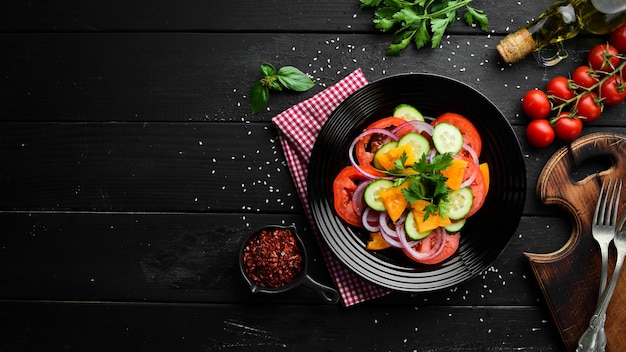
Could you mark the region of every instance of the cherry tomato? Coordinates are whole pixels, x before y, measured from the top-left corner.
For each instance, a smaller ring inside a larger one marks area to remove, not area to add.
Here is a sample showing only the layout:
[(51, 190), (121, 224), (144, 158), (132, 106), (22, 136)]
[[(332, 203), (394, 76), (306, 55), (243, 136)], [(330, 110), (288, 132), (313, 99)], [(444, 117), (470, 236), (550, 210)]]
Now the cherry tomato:
[(596, 70), (608, 72), (612, 71), (614, 68), (618, 66), (620, 60), (618, 56), (619, 54), (618, 50), (610, 44), (598, 44), (592, 48), (587, 57), (589, 63), (592, 68)]
[(557, 118), (553, 125), (554, 130), (557, 137), (562, 140), (571, 140), (579, 136), (582, 131), (583, 126), (582, 119), (571, 117), (568, 112), (562, 112)]
[(527, 92), (524, 96), (522, 102), (522, 108), (524, 112), (529, 118), (534, 119), (541, 119), (547, 117), (551, 110), (551, 104), (545, 93), (543, 91), (535, 89)]
[(575, 92), (570, 89), (570, 83), (568, 78), (563, 76), (556, 76), (549, 81), (547, 85), (546, 92), (549, 97), (554, 101), (558, 103), (562, 103), (567, 100), (571, 99), (575, 96)]
[(449, 123), (453, 125), (459, 129), (461, 133), (466, 144), (468, 144), (476, 153), (479, 157), (482, 149), (482, 140), (478, 131), (474, 125), (465, 117), (459, 114), (453, 113), (444, 113), (435, 119), (432, 123), (433, 126), (441, 122)]
[(576, 106), (576, 115), (583, 118), (583, 122), (591, 122), (596, 120), (601, 114), (603, 110), (603, 103), (599, 102), (598, 95), (594, 92), (590, 92), (583, 95), (578, 102)]
[[(360, 166), (367, 165), (371, 165), (375, 152), (384, 143), (384, 138), (375, 137), (381, 134), (375, 134), (374, 136), (370, 135), (363, 138), (356, 143), (355, 150), (356, 158)], [(366, 129), (381, 128), (388, 129), (392, 129), (405, 123), (407, 121), (398, 117), (388, 117), (376, 121), (369, 125)]]
[[(459, 246), (460, 238), (460, 234), (445, 234), (445, 240), (444, 247), (441, 253), (434, 257), (429, 259), (424, 260), (424, 259), (419, 260), (412, 258), (414, 260), (420, 263), (424, 264), (428, 264), (430, 265), (439, 263), (447, 259), (453, 255), (457, 250)], [(428, 237), (423, 240), (421, 241), (427, 240)], [(421, 249), (415, 248), (419, 251)]]
[(609, 43), (617, 49), (619, 53), (626, 54), (626, 24), (624, 24), (619, 27), (611, 32), (609, 39)]
[(586, 65), (583, 65), (576, 68), (572, 75), (572, 79), (575, 84), (581, 87), (586, 88), (590, 88), (598, 82), (598, 77), (590, 67)]
[(626, 88), (622, 79), (620, 75), (616, 74), (609, 77), (601, 86), (599, 90), (599, 95), (603, 98), (602, 102), (606, 105), (616, 105), (622, 102), (626, 97)]
[(549, 121), (545, 119), (537, 119), (531, 121), (528, 125), (526, 129), (526, 136), (530, 144), (536, 147), (541, 148), (546, 147), (554, 141), (555, 137), (555, 133)]
[(334, 207), (340, 217), (345, 221), (350, 224), (358, 227), (362, 226), (361, 221), (361, 217), (356, 210), (353, 201), (353, 195), (359, 183), (367, 179), (353, 166), (347, 166), (339, 172), (333, 183)]

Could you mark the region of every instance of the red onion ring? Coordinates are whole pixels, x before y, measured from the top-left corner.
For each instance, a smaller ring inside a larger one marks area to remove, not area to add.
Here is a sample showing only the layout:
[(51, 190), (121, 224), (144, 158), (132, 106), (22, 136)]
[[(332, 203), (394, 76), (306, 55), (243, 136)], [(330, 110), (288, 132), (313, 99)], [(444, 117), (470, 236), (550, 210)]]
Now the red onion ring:
[(392, 237), (387, 233), (381, 230), (380, 233), (384, 240), (391, 246), (395, 248), (402, 248), (402, 244), (396, 239)]
[(433, 148), (432, 148), (427, 155), (426, 159), (428, 162), (432, 162), (432, 161), (437, 154), (437, 151)]
[(369, 232), (380, 232), (379, 219), (379, 214), (375, 211), (369, 207), (365, 207), (361, 217), (363, 227)]
[(397, 232), (389, 226), (388, 219), (389, 221), (388, 214), (385, 212), (380, 212), (379, 217), (379, 225), (381, 232), (384, 232), (394, 238), (397, 238)]
[(350, 146), (348, 153), (349, 158), (351, 165), (355, 167), (361, 174), (370, 179), (382, 178), (389, 179), (393, 179), (390, 177), (379, 177), (371, 174), (361, 168), (355, 158), (355, 148), (357, 143), (363, 138), (369, 135), (379, 133), (389, 137), (396, 142), (399, 138), (394, 134), (390, 131), (385, 129), (374, 128), (365, 131), (358, 135), (353, 141)]
[(402, 244), (399, 241), (397, 232), (388, 225), (388, 217), (385, 212), (381, 212), (379, 218), (379, 227), (381, 235), (386, 242), (392, 246), (398, 248), (402, 248)]
[(399, 133), (397, 132), (402, 131), (406, 128), (407, 125), (411, 125), (412, 129), (410, 130), (413, 132), (420, 132), (418, 133), (424, 132), (428, 134), (428, 135), (432, 135), (433, 131), (433, 126), (423, 121), (415, 120), (411, 120), (413, 121), (408, 121), (399, 126), (398, 126), (391, 132), (395, 133)]
[(352, 197), (352, 201), (353, 207), (357, 215), (361, 216), (365, 208), (367, 208), (367, 207), (364, 202), (364, 197), (363, 197), (365, 189), (370, 182), (368, 181), (364, 181), (360, 183), (359, 184), (353, 193)]
[(481, 171), (477, 168), (475, 168), (473, 173), (465, 180), (461, 183), (460, 188), (465, 188), (470, 186), (475, 180), (477, 176), (476, 173)]
[(413, 259), (417, 261), (424, 260), (428, 260), (434, 258), (442, 252), (444, 248), (447, 234), (445, 230), (441, 227), (434, 230), (430, 235), (420, 241), (430, 241), (432, 236), (436, 236), (436, 243), (428, 252), (424, 253), (417, 252), (414, 248), (414, 246), (410, 246), (408, 241), (405, 236), (399, 238), (405, 252), (409, 256)]
[[(398, 235), (398, 237), (403, 236), (406, 238), (407, 237), (406, 232), (404, 226), (405, 226), (404, 222), (398, 222), (396, 225), (396, 231)], [(409, 241), (407, 238), (407, 242), (410, 247), (413, 247), (419, 243), (419, 240), (413, 240)]]
[(479, 165), (479, 159), (477, 154), (475, 150), (469, 145), (465, 143), (463, 145), (463, 149), (464, 149), (469, 152), (473, 160), (476, 165)]
[(480, 166), (478, 157), (476, 153), (473, 148), (467, 144), (464, 144), (463, 147), (466, 151), (468, 151), (472, 159), (472, 161), (476, 166), (477, 167), (473, 168), (473, 173), (468, 176), (468, 178), (463, 181), (461, 185), (461, 188), (468, 187), (472, 184), (477, 176), (477, 172), (480, 172)]

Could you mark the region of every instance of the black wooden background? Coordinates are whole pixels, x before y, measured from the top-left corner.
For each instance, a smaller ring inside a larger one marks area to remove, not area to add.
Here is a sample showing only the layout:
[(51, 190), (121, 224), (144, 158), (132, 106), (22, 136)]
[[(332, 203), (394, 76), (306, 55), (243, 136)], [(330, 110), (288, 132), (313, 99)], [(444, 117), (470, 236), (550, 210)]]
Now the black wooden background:
[[(571, 56), (557, 67), (543, 68), (530, 58), (513, 65), (503, 64), (494, 50), (500, 39), (543, 11), (553, 0), (476, 0), (471, 4), (486, 11), (490, 21), (489, 33), (457, 22), (437, 49), (411, 47), (395, 58), (383, 54), (392, 37), (374, 30), (371, 10), (360, 10), (358, 0), (184, 1), (7, 1), (3, 2), (0, 20), (0, 311), (4, 327), (0, 333), (0, 351), (56, 350), (273, 351), (563, 351), (563, 347), (522, 252), (549, 253), (561, 247), (569, 236), (570, 224), (562, 211), (541, 205), (534, 196), (535, 180), (547, 160), (563, 141), (543, 150), (532, 149), (523, 138), (526, 119), (521, 113), (520, 99), (529, 88), (543, 88), (551, 77), (570, 74), (576, 66), (585, 63), (588, 49), (607, 38), (581, 36), (565, 44)], [(307, 225), (270, 118), (296, 103), (314, 95), (360, 67), (370, 81), (404, 72), (427, 72), (451, 76), (481, 91), (501, 109), (519, 135), (527, 167), (528, 191), (522, 220), (509, 245), (489, 270), (468, 283), (444, 291), (424, 294), (395, 294), (347, 308), (325, 305), (305, 287), (277, 296), (250, 295), (235, 264), (240, 241), (252, 229), (265, 224), (295, 223), (311, 245), (311, 275), (330, 285), (329, 277)], [(259, 66), (264, 60), (278, 66), (293, 65), (313, 76), (317, 86), (305, 93), (271, 92), (268, 110), (253, 116), (249, 111), (249, 87), (260, 78)], [(584, 133), (599, 131), (626, 132), (622, 105), (607, 109), (601, 119), (585, 127)]]

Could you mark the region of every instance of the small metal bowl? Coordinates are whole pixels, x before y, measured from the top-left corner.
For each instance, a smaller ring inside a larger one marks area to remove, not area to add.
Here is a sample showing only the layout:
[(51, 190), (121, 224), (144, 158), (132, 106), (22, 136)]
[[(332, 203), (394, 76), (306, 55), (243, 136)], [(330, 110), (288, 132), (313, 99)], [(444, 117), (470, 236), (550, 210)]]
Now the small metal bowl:
[[(340, 298), (339, 292), (335, 289), (322, 284), (316, 281), (308, 275), (307, 271), (308, 263), (306, 247), (298, 234), (295, 226), (290, 226), (268, 225), (252, 233), (243, 240), (239, 255), (239, 264), (242, 275), (250, 287), (251, 292), (256, 293), (267, 293), (272, 294), (286, 292), (301, 284), (309, 288), (319, 295), (326, 303), (334, 304), (338, 302)], [(297, 245), (301, 252), (302, 257), (301, 270), (295, 277), (283, 286), (277, 287), (263, 287), (256, 283), (246, 272), (244, 259), (244, 255), (246, 247), (251, 238), (264, 230), (276, 230), (274, 229), (290, 230), (296, 240)]]

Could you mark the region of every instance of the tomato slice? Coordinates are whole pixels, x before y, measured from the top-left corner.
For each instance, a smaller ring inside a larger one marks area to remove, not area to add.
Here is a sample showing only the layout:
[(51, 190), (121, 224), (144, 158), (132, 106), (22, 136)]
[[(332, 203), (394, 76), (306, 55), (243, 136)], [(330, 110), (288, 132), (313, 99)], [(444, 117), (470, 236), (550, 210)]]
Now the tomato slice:
[[(375, 151), (383, 144), (372, 140), (372, 135), (369, 135), (358, 141), (355, 147), (356, 158), (359, 165), (371, 165)], [(396, 117), (391, 116), (376, 121), (369, 125), (365, 130), (377, 128), (392, 129), (406, 123), (406, 120)]]
[[(480, 169), (480, 166), (475, 164), (474, 162), (468, 162), (473, 166), (469, 166), (467, 170), (467, 175), (469, 172), (475, 172), (475, 178), (469, 186), (472, 192), (474, 199), (471, 209), (467, 216), (469, 217), (476, 213), (482, 206), (486, 198), (487, 191), (487, 187), (486, 182), (484, 175)], [(470, 171), (469, 168), (471, 167), (473, 169)]]
[(482, 149), (482, 140), (478, 131), (474, 125), (465, 117), (459, 114), (453, 113), (444, 113), (435, 119), (432, 123), (433, 126), (441, 122), (445, 122), (449, 123), (453, 125), (459, 129), (463, 137), (465, 143), (469, 145), (476, 153), (479, 157)]
[(354, 206), (353, 199), (353, 195), (358, 186), (359, 183), (366, 179), (364, 175), (359, 172), (354, 166), (347, 166), (340, 171), (333, 183), (334, 207), (338, 215), (345, 221), (350, 224), (358, 227), (362, 226), (361, 221), (361, 217), (357, 212)]
[(444, 248), (439, 254), (432, 258), (423, 260), (414, 260), (417, 262), (430, 265), (439, 263), (451, 257), (457, 250), (459, 246), (460, 240), (460, 234), (445, 234), (445, 241)]
[(390, 116), (390, 117), (383, 118), (374, 122), (367, 127), (366, 130), (368, 129), (377, 128), (392, 128), (397, 127), (407, 122), (407, 121), (399, 117)]

